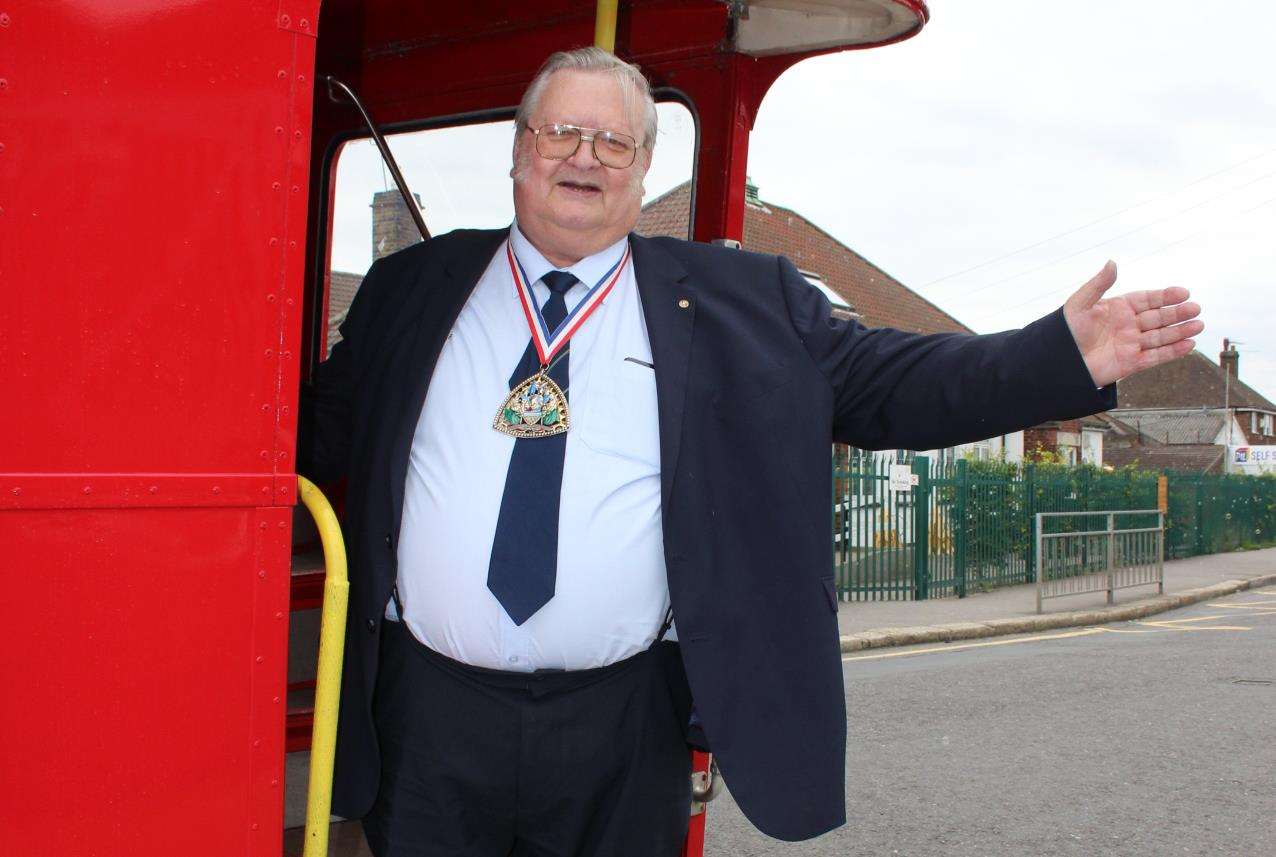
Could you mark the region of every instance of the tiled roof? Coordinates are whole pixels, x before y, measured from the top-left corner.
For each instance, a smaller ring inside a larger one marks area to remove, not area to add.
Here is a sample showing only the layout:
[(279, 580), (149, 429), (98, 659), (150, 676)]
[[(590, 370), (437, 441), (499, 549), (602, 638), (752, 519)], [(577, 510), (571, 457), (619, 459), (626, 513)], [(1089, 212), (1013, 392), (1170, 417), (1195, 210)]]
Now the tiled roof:
[(1216, 410), (1186, 409), (1119, 409), (1114, 412), (1125, 424), (1132, 426), (1141, 434), (1157, 442), (1168, 445), (1193, 444), (1211, 444), (1226, 424), (1226, 418), (1223, 412)]
[[(763, 202), (761, 206), (748, 205), (745, 210), (743, 247), (748, 250), (786, 256), (800, 269), (818, 274), (861, 316), (863, 324), (925, 333), (948, 332), (972, 333), (971, 330), (794, 211)], [(683, 184), (644, 206), (635, 231), (643, 235), (662, 235), (683, 238), (687, 236), (689, 216), (689, 184)]]
[(1172, 446), (1147, 446), (1113, 447), (1104, 444), (1104, 463), (1117, 467), (1133, 465), (1146, 470), (1160, 470), (1165, 469), (1195, 473), (1221, 473), (1225, 447), (1211, 444), (1187, 444)]
[(1226, 398), (1231, 407), (1276, 410), (1276, 405), (1236, 378), (1227, 383), (1225, 370), (1200, 351), (1193, 351), (1184, 358), (1159, 365), (1118, 381), (1118, 409), (1223, 407)]
[(329, 351), (341, 338), (338, 328), (343, 321), (363, 278), (363, 275), (339, 271), (331, 271), (330, 276), (328, 317), (328, 332), (327, 343)]

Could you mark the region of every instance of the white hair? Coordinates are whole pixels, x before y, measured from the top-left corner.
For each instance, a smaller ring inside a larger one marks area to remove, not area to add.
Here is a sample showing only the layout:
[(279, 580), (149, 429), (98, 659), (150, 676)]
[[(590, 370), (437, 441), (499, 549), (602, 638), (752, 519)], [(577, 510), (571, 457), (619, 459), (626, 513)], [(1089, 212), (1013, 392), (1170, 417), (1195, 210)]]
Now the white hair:
[(657, 112), (648, 81), (638, 68), (597, 47), (590, 46), (569, 51), (556, 52), (546, 60), (524, 93), (515, 115), (516, 134), (527, 128), (529, 119), (552, 75), (564, 70), (610, 74), (621, 84), (627, 108), (633, 108), (633, 96), (638, 96), (642, 102), (642, 139), (639, 144), (650, 150), (654, 148), (657, 129)]

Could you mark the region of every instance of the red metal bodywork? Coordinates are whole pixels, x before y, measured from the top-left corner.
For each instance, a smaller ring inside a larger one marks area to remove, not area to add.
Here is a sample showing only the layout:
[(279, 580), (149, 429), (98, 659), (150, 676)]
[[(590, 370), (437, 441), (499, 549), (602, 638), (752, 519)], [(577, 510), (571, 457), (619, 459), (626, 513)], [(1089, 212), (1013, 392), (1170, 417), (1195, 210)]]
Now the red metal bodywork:
[[(280, 854), (296, 391), (313, 349), (307, 322), (324, 302), (332, 172), (339, 141), (363, 134), (349, 105), (331, 103), (315, 74), (334, 73), (357, 89), (381, 124), (402, 124), (510, 108), (549, 51), (592, 42), (594, 5), (580, 0), (451, 4), (291, 0), (17, 0), (0, 12), (0, 371), (9, 411), (0, 425), (0, 574), (6, 642), (0, 658), (0, 855), (276, 856)], [(751, 59), (726, 50), (731, 8), (713, 0), (655, 0), (622, 4), (616, 52), (643, 65), (656, 85), (679, 90), (696, 109), (701, 127), (694, 234), (698, 240), (741, 237), (747, 138), (759, 101), (779, 72), (806, 54)]]

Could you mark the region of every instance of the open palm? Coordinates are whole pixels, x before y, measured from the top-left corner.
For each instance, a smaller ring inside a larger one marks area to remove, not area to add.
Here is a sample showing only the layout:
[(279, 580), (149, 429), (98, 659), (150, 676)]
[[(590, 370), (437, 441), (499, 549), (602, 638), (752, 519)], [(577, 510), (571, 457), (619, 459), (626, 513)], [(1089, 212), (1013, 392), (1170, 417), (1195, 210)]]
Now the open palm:
[(1116, 265), (1110, 260), (1100, 272), (1067, 300), (1064, 307), (1065, 317), (1096, 386), (1103, 386), (1134, 373), (1181, 357), (1191, 352), (1195, 344), (1193, 338), (1205, 328), (1203, 322), (1195, 320), (1202, 310), (1198, 304), (1187, 302), (1189, 291), (1181, 287), (1133, 292), (1104, 299), (1103, 294), (1116, 282)]

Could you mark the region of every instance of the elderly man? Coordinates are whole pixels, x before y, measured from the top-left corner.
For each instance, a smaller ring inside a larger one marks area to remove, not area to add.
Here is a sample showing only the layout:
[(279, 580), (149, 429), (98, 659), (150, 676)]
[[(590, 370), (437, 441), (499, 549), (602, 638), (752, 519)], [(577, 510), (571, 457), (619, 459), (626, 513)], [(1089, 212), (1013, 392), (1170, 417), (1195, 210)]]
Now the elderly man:
[(513, 157), (515, 221), (507, 230), (453, 232), (377, 261), (342, 327), (343, 338), (304, 397), (302, 470), (324, 480), (349, 475), (346, 527), (354, 563), (334, 809), (363, 821), (376, 855), (674, 857), (686, 832), (689, 800), (688, 742), (711, 747), (740, 808), (764, 832), (783, 839), (808, 838), (844, 823), (845, 714), (828, 528), (829, 446), (834, 440), (868, 448), (937, 448), (1113, 407), (1117, 378), (1188, 353), (1202, 326), (1181, 287), (1101, 299), (1116, 277), (1110, 264), (1055, 312), (1017, 331), (985, 336), (915, 335), (832, 318), (827, 300), (785, 259), (632, 234), (656, 132), (656, 111), (639, 71), (599, 50), (587, 49), (552, 55), (527, 91), (517, 113)]

